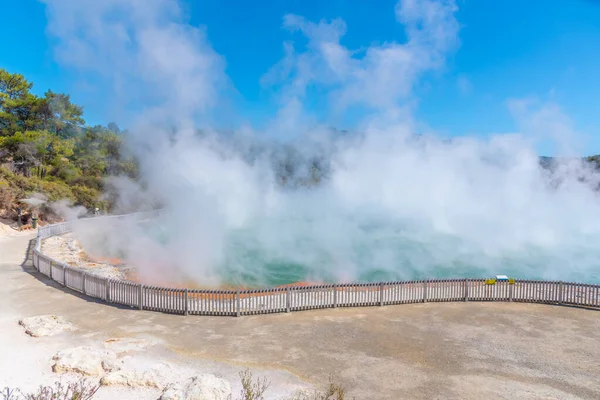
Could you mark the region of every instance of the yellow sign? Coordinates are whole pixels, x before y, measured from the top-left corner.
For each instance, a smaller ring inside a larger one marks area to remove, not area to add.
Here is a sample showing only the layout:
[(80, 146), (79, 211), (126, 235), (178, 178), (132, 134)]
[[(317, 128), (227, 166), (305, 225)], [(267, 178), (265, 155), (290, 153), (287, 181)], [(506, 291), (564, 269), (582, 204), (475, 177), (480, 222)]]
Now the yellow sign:
[(496, 279), (487, 279), (485, 282), (486, 285), (492, 285), (496, 284)]
[(509, 278), (508, 283), (512, 285), (516, 284), (515, 283), (515, 279), (513, 278)]

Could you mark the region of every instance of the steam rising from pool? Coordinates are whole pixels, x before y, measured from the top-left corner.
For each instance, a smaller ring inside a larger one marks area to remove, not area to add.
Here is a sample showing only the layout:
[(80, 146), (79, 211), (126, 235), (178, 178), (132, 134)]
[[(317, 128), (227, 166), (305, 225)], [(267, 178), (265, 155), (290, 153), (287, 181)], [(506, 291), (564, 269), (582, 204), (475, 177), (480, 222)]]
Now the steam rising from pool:
[[(599, 281), (600, 201), (597, 194), (598, 176), (588, 164), (576, 159), (559, 162), (552, 168), (542, 168), (536, 153), (517, 138), (500, 135), (488, 141), (469, 139), (447, 142), (434, 137), (403, 136), (395, 133), (332, 138), (326, 149), (311, 146), (305, 141), (298, 144), (293, 172), (287, 172), (285, 184), (282, 178), (280, 146), (265, 146), (250, 153), (241, 151), (239, 141), (219, 142), (214, 138), (191, 138), (165, 149), (156, 159), (145, 190), (165, 205), (158, 218), (146, 224), (118, 228), (109, 223), (104, 231), (111, 240), (112, 251), (117, 248), (133, 263), (140, 266), (143, 279), (194, 282), (204, 285), (226, 284), (261, 285), (285, 284), (297, 281), (341, 282), (454, 277), (481, 277), (502, 272), (517, 277), (593, 281)], [(102, 230), (94, 229), (94, 237)]]
[[(600, 200), (597, 192), (598, 176), (593, 168), (577, 158), (563, 158), (549, 168), (542, 168), (535, 148), (542, 142), (553, 142), (561, 155), (575, 155), (578, 133), (556, 103), (516, 98), (507, 102), (519, 131), (449, 139), (423, 129), (413, 116), (416, 85), (444, 67), (445, 58), (459, 47), (455, 1), (400, 0), (393, 11), (406, 32), (406, 42), (373, 45), (364, 50), (350, 49), (340, 44), (347, 27), (342, 20), (311, 22), (294, 15), (284, 16), (284, 27), (305, 37), (308, 44), (299, 49), (286, 42), (284, 57), (261, 78), (263, 86), (276, 89), (274, 117), (259, 128), (243, 122), (226, 135), (215, 128), (215, 120), (240, 120), (224, 111), (233, 84), (226, 75), (224, 59), (213, 50), (204, 31), (187, 23), (177, 0), (82, 2), (75, 0), (44, 0), (48, 7), (49, 31), (57, 40), (56, 58), (107, 90), (114, 87), (115, 115), (129, 124), (129, 147), (140, 161), (141, 178), (139, 184), (123, 178), (111, 179), (111, 193), (117, 193), (117, 210), (132, 211), (159, 206), (164, 210), (155, 220), (143, 224), (99, 222), (93, 230), (81, 228), (76, 232), (87, 249), (119, 256), (136, 265), (143, 280), (154, 283), (273, 285), (302, 281), (366, 281), (444, 277), (474, 277), (500, 273), (517, 277), (591, 281), (600, 281)], [(344, 119), (351, 112), (357, 121), (348, 133), (323, 127)], [(312, 111), (314, 87), (325, 93), (330, 100), (318, 114)]]

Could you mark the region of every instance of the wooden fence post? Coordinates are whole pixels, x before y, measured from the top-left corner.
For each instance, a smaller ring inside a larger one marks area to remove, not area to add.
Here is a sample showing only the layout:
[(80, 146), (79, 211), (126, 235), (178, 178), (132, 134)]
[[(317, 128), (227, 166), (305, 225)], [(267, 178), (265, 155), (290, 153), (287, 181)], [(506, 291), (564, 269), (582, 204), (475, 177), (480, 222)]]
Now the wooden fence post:
[(559, 295), (558, 304), (563, 304), (563, 283), (561, 280), (559, 283)]
[(466, 278), (465, 277), (464, 284), (464, 301), (467, 302), (468, 302), (469, 294), (468, 286), (469, 280)]
[(427, 281), (426, 279), (423, 283), (423, 303), (426, 303), (427, 301)]
[(184, 307), (184, 314), (186, 317), (189, 313), (188, 296), (188, 290), (186, 287), (184, 294), (185, 298)]
[(384, 305), (384, 298), (383, 294), (384, 290), (384, 284), (382, 281), (380, 284), (379, 290), (380, 294), (379, 305), (382, 306)]
[(339, 285), (335, 284), (333, 286), (333, 308), (337, 308), (338, 303), (337, 298), (338, 293), (337, 286)]
[(52, 274), (53, 265), (53, 261), (50, 261), (49, 264), (49, 275), (50, 279), (53, 279)]
[(512, 302), (513, 300), (513, 296), (514, 284), (510, 284), (509, 282), (509, 302)]
[(140, 310), (143, 310), (143, 285), (141, 284), (139, 284), (138, 291), (138, 305)]
[(291, 308), (291, 300), (290, 296), (291, 296), (290, 292), (290, 288), (288, 287), (286, 287), (286, 313), (289, 313)]
[(240, 295), (240, 291), (238, 288), (236, 295), (236, 317), (240, 317), (241, 313), (241, 304)]
[(63, 276), (63, 283), (62, 281), (63, 286), (66, 286), (66, 265), (64, 264), (62, 264)]
[(82, 281), (82, 292), (85, 296), (86, 294), (86, 281), (87, 273), (85, 272), (83, 272)]
[(111, 294), (110, 285), (111, 281), (110, 279), (106, 279), (106, 302), (109, 303), (111, 302)]

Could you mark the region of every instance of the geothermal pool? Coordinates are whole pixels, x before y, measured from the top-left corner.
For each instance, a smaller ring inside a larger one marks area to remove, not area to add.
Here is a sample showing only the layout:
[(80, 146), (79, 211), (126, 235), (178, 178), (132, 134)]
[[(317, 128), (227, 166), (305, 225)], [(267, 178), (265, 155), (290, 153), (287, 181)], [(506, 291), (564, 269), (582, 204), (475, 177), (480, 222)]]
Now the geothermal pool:
[(280, 285), (298, 282), (363, 282), (464, 277), (481, 278), (503, 273), (519, 279), (542, 279), (600, 283), (600, 174), (597, 167), (582, 159), (542, 160), (525, 144), (509, 136), (486, 141), (467, 139), (455, 141), (400, 139), (391, 134), (348, 142), (333, 141), (320, 152), (311, 147), (291, 156), (277, 148), (268, 148), (261, 154), (224, 141), (217, 146), (196, 138), (168, 152), (161, 161), (146, 165), (146, 187), (121, 188), (121, 195), (132, 201), (144, 196), (158, 198), (165, 207), (153, 221), (116, 227), (111, 222), (87, 232), (76, 232), (85, 247), (123, 259), (137, 268), (141, 280), (162, 284), (174, 282), (204, 286), (239, 285), (247, 287)]
[[(352, 238), (332, 246), (324, 246), (320, 237), (294, 233), (290, 234), (289, 242), (276, 248), (266, 246), (256, 239), (257, 231), (251, 229), (229, 232), (226, 236), (224, 258), (216, 269), (218, 280), (227, 284), (251, 286), (274, 286), (302, 281), (317, 282), (368, 282), (427, 279), (431, 278), (488, 277), (497, 274), (503, 274), (524, 279), (557, 279), (600, 283), (600, 255), (598, 249), (581, 246), (574, 246), (570, 248), (548, 247), (530, 244), (517, 248), (501, 250), (477, 248), (455, 236), (447, 234), (438, 234), (432, 237), (421, 237), (410, 231), (404, 231), (402, 226), (362, 226), (357, 229)], [(600, 237), (596, 237), (595, 242), (600, 244)]]
[(426, 229), (406, 221), (386, 221), (373, 219), (369, 221), (299, 221), (263, 220), (253, 225), (227, 231), (223, 234), (219, 250), (187, 239), (181, 247), (181, 233), (190, 234), (187, 229), (171, 231), (174, 226), (170, 218), (160, 217), (156, 220), (122, 229), (115, 226), (94, 230), (92, 246), (109, 256), (118, 257), (138, 267), (140, 280), (152, 284), (187, 285), (193, 287), (268, 287), (303, 282), (368, 282), (462, 277), (479, 278), (503, 274), (522, 279), (550, 279), (600, 283), (600, 235), (579, 233), (561, 244), (566, 235), (552, 236), (552, 230), (542, 231), (539, 237), (526, 240), (513, 236), (496, 235), (491, 231), (485, 236), (471, 237)]

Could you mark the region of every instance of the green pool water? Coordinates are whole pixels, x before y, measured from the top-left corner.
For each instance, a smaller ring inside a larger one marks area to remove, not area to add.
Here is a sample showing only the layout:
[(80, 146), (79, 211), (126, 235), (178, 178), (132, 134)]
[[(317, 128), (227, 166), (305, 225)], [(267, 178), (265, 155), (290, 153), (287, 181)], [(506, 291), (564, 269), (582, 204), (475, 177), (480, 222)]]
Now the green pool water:
[[(501, 274), (523, 279), (552, 279), (600, 283), (600, 253), (589, 246), (568, 246), (560, 248), (526, 245), (510, 249), (487, 251), (472, 244), (462, 238), (444, 234), (416, 233), (413, 229), (392, 224), (365, 225), (349, 229), (347, 233), (318, 233), (305, 227), (282, 225), (278, 231), (267, 223), (262, 223), (253, 226), (226, 232), (223, 238), (220, 261), (212, 267), (222, 283), (252, 287), (277, 286), (301, 281), (320, 282), (370, 282), (442, 278), (485, 277)], [(144, 227), (144, 234), (158, 245), (168, 248), (173, 244), (166, 224), (155, 222)], [(187, 275), (193, 278), (199, 267), (188, 260), (181, 265)], [(328, 239), (328, 235), (335, 235), (335, 239)]]

